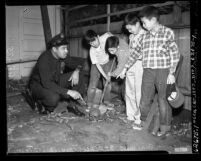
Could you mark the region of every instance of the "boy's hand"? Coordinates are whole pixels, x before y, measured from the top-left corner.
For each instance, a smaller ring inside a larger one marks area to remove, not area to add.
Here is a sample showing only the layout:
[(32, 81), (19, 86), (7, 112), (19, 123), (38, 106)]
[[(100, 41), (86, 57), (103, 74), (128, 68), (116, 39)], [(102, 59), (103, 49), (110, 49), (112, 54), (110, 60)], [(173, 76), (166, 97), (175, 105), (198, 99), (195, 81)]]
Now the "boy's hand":
[(124, 79), (126, 75), (126, 71), (127, 71), (125, 67), (119, 75), (117, 75), (116, 79), (120, 77), (122, 79)]
[(109, 71), (107, 75), (110, 77), (112, 76), (112, 73), (110, 72)]
[(108, 72), (107, 76), (110, 77), (115, 77), (115, 74), (112, 72)]
[(167, 78), (167, 84), (171, 84), (175, 83), (175, 76), (173, 74), (169, 74)]
[(106, 75), (108, 76), (105, 78), (109, 83), (111, 80), (111, 76)]

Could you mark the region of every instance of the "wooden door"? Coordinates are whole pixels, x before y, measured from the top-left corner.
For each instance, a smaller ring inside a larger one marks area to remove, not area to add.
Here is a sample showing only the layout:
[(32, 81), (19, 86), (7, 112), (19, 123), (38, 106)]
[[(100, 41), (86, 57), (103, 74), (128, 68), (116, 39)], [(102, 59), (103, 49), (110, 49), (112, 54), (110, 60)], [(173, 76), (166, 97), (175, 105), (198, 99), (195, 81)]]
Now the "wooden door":
[[(37, 59), (41, 53), (45, 50), (45, 44), (43, 28), (41, 15), (40, 6), (23, 6), (20, 11), (19, 27), (20, 49), (20, 59), (23, 60), (37, 60)], [(32, 61), (34, 62), (22, 63), (20, 65), (20, 72), (22, 77), (28, 77), (30, 74), (32, 69), (36, 62), (37, 61)]]

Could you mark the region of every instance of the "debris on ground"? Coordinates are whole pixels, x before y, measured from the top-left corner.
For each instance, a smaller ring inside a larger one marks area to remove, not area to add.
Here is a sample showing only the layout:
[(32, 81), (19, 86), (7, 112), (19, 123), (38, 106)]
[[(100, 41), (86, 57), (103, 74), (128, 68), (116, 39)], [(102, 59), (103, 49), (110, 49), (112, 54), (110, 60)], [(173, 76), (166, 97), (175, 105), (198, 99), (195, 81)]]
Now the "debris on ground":
[(192, 136), (192, 126), (191, 122), (185, 122), (187, 123), (183, 122), (185, 123), (179, 123), (175, 124), (172, 126), (172, 130), (171, 131), (173, 135), (182, 136), (186, 136), (184, 137), (191, 138)]
[(8, 87), (7, 92), (11, 92), (22, 91), (25, 89), (26, 83), (24, 80), (20, 79), (21, 80), (9, 80), (8, 83)]
[[(191, 122), (178, 122), (173, 124), (171, 132), (172, 135), (168, 137), (164, 140), (154, 137), (145, 131), (132, 130), (132, 121), (128, 121), (126, 118), (125, 109), (125, 103), (117, 97), (114, 97), (112, 103), (115, 105), (113, 109), (109, 109), (100, 106), (99, 111), (90, 117), (90, 111), (88, 116), (80, 117), (68, 111), (65, 103), (59, 105), (53, 112), (46, 115), (40, 115), (37, 111), (33, 111), (25, 101), (23, 97), (19, 95), (11, 98), (7, 98), (7, 123), (8, 145), (8, 153), (35, 152), (81, 152), (90, 151), (94, 152), (105, 151), (139, 151), (162, 150), (168, 151), (170, 153), (174, 153), (180, 151), (187, 147), (191, 146), (191, 142), (186, 140), (191, 140), (192, 136), (191, 131)], [(187, 148), (188, 153), (190, 150)], [(183, 139), (184, 135), (186, 139)]]

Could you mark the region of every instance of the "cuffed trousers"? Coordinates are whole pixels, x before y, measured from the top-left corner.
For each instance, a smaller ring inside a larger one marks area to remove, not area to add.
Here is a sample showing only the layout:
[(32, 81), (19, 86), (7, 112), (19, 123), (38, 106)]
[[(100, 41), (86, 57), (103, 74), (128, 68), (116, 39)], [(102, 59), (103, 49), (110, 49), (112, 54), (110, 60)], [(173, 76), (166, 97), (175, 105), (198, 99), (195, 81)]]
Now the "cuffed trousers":
[(127, 71), (126, 76), (125, 93), (126, 110), (127, 118), (130, 120), (140, 120), (141, 113), (140, 110), (139, 106), (141, 97), (141, 90), (142, 78), (143, 72), (142, 61), (139, 60)]

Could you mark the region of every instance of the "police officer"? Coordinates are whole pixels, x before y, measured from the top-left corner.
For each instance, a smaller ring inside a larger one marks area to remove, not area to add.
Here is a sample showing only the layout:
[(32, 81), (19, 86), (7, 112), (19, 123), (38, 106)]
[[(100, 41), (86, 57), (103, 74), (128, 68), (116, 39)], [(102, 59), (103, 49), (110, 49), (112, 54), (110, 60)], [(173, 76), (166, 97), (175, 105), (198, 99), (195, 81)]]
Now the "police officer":
[(56, 107), (58, 103), (61, 99), (66, 99), (77, 100), (82, 99), (84, 92), (84, 79), (82, 79), (83, 75), (80, 71), (82, 66), (78, 66), (73, 72), (65, 73), (63, 74), (61, 70), (61, 62), (67, 58), (68, 50), (68, 43), (63, 33), (57, 35), (50, 40), (48, 44), (48, 49), (40, 55), (30, 77), (28, 88), (27, 94), (33, 98), (34, 102), (31, 102), (33, 108), (38, 108), (39, 112), (43, 114), (47, 114), (48, 112), (52, 112)]

